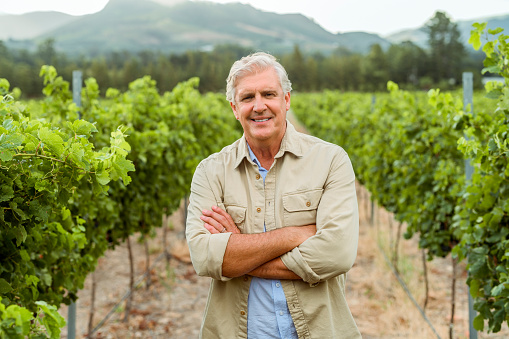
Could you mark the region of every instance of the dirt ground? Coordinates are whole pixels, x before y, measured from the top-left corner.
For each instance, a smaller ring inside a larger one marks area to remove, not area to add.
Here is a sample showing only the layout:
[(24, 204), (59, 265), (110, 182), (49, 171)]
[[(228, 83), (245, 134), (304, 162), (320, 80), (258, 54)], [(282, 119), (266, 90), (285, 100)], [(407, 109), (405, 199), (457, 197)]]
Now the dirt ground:
[[(119, 246), (116, 250), (108, 252), (100, 261), (95, 273), (96, 293), (93, 322), (93, 327), (103, 323), (92, 335), (97, 338), (197, 338), (206, 301), (210, 279), (197, 276), (190, 263), (184, 237), (184, 219), (182, 209), (169, 218), (167, 240), (169, 251), (174, 254), (167, 263), (163, 254), (162, 227), (154, 239), (148, 240), (151, 266), (149, 287), (144, 279), (133, 293), (133, 304), (128, 321), (124, 322), (125, 301), (120, 302), (128, 290), (129, 278), (129, 267), (126, 245)], [(367, 193), (359, 187), (360, 231), (358, 255), (355, 265), (348, 274), (347, 289), (347, 299), (354, 317), (364, 338), (438, 338), (397, 280), (385, 258), (393, 258), (389, 247), (395, 243), (397, 224), (391, 220), (392, 216), (381, 209), (375, 209), (374, 222), (371, 226), (371, 204)], [(451, 309), (452, 265), (450, 257), (428, 262), (429, 296), (425, 313), (440, 338), (448, 338)], [(415, 239), (400, 241), (398, 269), (415, 300), (422, 308), (425, 298), (425, 292), (422, 258)], [(468, 307), (465, 265), (460, 263), (457, 270), (456, 297), (454, 324), (454, 338), (469, 338), (468, 327)], [(84, 288), (79, 294), (77, 305), (76, 338), (87, 338), (90, 315), (92, 275), (87, 280)], [(136, 241), (137, 237), (133, 236), (132, 241), (135, 260), (136, 279), (142, 276), (145, 269), (145, 247)], [(506, 326), (497, 334), (479, 333), (478, 338), (509, 338), (509, 331)], [(67, 319), (67, 307), (63, 306), (59, 312)], [(67, 329), (63, 328), (62, 338), (67, 338)]]

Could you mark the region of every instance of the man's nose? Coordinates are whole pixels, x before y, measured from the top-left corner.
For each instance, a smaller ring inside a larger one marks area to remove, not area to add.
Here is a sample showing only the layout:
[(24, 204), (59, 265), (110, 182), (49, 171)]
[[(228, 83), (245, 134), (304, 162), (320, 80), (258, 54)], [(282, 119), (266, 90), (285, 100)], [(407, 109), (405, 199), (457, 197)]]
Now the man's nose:
[(266, 105), (264, 100), (262, 96), (261, 95), (257, 95), (255, 96), (254, 107), (254, 111), (259, 112), (261, 112), (265, 110), (266, 109)]

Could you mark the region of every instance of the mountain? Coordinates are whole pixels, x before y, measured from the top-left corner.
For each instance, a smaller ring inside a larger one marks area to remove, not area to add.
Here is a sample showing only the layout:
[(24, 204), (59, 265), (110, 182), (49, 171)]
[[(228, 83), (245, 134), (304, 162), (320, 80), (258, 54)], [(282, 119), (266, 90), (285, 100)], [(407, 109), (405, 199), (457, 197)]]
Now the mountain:
[[(0, 15), (0, 37), (9, 48), (35, 49), (38, 44), (49, 38), (55, 39), (55, 46), (57, 50), (70, 55), (96, 55), (113, 51), (129, 51), (134, 52), (145, 50), (179, 53), (189, 50), (210, 50), (217, 44), (236, 44), (256, 50), (261, 50), (277, 53), (291, 52), (296, 44), (305, 52), (319, 51), (326, 54), (339, 47), (345, 48), (354, 52), (365, 53), (369, 51), (370, 46), (376, 43), (387, 49), (391, 44), (409, 40), (425, 48), (428, 37), (424, 26), (417, 28), (400, 31), (385, 37), (363, 32), (351, 32), (334, 34), (326, 30), (311, 19), (300, 14), (278, 14), (255, 9), (250, 5), (238, 3), (223, 4), (201, 1), (179, 0), (110, 0), (102, 11), (84, 16), (72, 16), (55, 12), (39, 12), (20, 15)], [(502, 27), (509, 31), (509, 15), (469, 21), (457, 21), (463, 41), (467, 45), (472, 23), (476, 21), (488, 21), (489, 28)]]
[[(507, 35), (509, 31), (509, 14), (501, 15), (502, 16), (480, 18), (475, 20), (465, 20), (456, 22), (461, 35), (461, 40), (465, 46), (469, 46), (468, 41), (470, 37), (470, 32), (472, 29), (472, 24), (477, 23), (487, 22), (487, 28), (492, 29), (500, 27), (503, 28)], [(427, 48), (428, 42), (428, 35), (426, 31), (425, 25), (419, 28), (403, 30), (384, 37), (389, 41), (396, 44), (405, 41), (411, 41), (423, 48)]]
[[(258, 10), (249, 5), (238, 3), (221, 4), (201, 1), (177, 0), (110, 0), (103, 10), (97, 13), (55, 22), (53, 27), (40, 25), (39, 34), (33, 35), (38, 30), (31, 30), (32, 35), (16, 36), (9, 36), (12, 40), (29, 38), (31, 41), (7, 41), (7, 46), (35, 46), (45, 39), (54, 38), (57, 50), (72, 54), (96, 54), (111, 51), (137, 51), (149, 49), (167, 52), (182, 52), (186, 50), (208, 50), (217, 44), (237, 44), (257, 50), (264, 50), (272, 52), (289, 52), (298, 44), (303, 51), (321, 51), (327, 53), (340, 46), (365, 54), (373, 43), (380, 43), (385, 49), (391, 44), (377, 35), (360, 32), (334, 34), (325, 30), (311, 19), (299, 14), (277, 14)], [(0, 33), (5, 30), (4, 24), (6, 18), (10, 20), (11, 32), (16, 32), (18, 28), (16, 22), (25, 16), (8, 16), (0, 16)], [(42, 16), (53, 16), (58, 13), (36, 13)]]

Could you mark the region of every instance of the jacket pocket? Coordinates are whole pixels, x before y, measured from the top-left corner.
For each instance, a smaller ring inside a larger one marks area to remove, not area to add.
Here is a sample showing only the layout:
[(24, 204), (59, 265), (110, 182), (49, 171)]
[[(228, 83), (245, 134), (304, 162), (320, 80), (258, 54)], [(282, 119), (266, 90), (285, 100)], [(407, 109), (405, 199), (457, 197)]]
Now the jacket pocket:
[(316, 224), (316, 212), (324, 189), (313, 189), (311, 190), (290, 192), (283, 195), (284, 219), (284, 226), (301, 226), (305, 225)]
[(234, 205), (225, 205), (225, 209), (227, 213), (231, 216), (234, 222), (241, 232), (244, 230), (244, 226), (247, 208), (245, 207), (238, 206)]

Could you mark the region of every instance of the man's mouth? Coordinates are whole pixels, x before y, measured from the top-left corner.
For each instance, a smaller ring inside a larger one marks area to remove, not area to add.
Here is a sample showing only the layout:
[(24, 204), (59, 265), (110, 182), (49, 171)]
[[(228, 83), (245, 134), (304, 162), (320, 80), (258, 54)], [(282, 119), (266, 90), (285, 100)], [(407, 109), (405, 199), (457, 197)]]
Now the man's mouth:
[(257, 122), (264, 122), (270, 120), (270, 118), (266, 118), (264, 119), (251, 119), (252, 121)]

